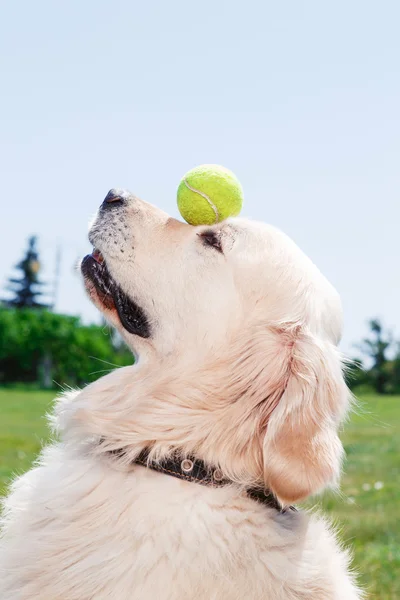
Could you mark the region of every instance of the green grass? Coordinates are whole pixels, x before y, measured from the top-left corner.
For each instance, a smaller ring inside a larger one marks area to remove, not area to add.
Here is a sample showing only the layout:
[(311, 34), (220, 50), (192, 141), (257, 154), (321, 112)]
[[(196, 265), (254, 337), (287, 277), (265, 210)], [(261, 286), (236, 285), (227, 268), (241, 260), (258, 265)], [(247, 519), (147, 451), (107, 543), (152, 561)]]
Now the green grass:
[(28, 469), (39, 452), (43, 444), (50, 436), (45, 416), (50, 409), (55, 395), (55, 392), (32, 391), (0, 389), (0, 495), (4, 494), (6, 486), (13, 475), (22, 473)]
[(384, 600), (400, 599), (400, 453), (400, 396), (364, 396), (360, 399), (358, 411), (345, 426), (342, 438), (347, 456), (341, 484), (341, 496), (326, 495), (316, 503), (332, 516), (340, 528), (341, 538), (354, 549), (354, 564), (360, 575), (360, 581), (369, 592), (369, 598)]
[[(347, 454), (340, 495), (328, 494), (314, 503), (332, 516), (341, 531), (341, 538), (354, 549), (354, 565), (361, 575), (361, 583), (366, 586), (370, 597), (379, 600), (393, 600), (400, 597), (400, 562), (400, 397), (380, 397), (371, 395), (362, 397), (359, 408), (345, 428), (342, 437)], [(7, 483), (14, 474), (24, 472), (31, 464), (48, 435), (44, 414), (50, 410), (54, 392), (10, 390), (0, 389), (0, 494), (5, 493)]]

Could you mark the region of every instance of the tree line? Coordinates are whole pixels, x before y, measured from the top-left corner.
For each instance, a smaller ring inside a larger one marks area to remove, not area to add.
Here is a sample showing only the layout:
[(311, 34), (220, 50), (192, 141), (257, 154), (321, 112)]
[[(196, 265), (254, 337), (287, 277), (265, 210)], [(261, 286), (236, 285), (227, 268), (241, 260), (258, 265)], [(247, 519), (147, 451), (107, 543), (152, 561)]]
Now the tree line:
[(56, 314), (46, 309), (12, 308), (0, 308), (0, 384), (19, 383), (36, 383), (42, 387), (48, 388), (60, 385), (79, 386), (92, 381), (111, 369), (133, 363), (133, 356), (106, 325), (84, 325), (78, 317)]
[(84, 325), (79, 317), (57, 314), (51, 310), (51, 303), (45, 300), (49, 295), (46, 291), (46, 285), (40, 279), (41, 268), (37, 246), (37, 239), (33, 236), (28, 241), (28, 246), (23, 258), (15, 267), (16, 274), (10, 277), (6, 286), (7, 297), (0, 300), (0, 384), (20, 383), (35, 384), (47, 388), (59, 385), (80, 386), (97, 378), (107, 371), (116, 367), (132, 364), (133, 356), (112, 330), (107, 325)]
[(361, 343), (357, 346), (363, 358), (354, 359), (353, 363), (350, 367), (348, 374), (348, 382), (351, 388), (356, 388), (363, 387), (374, 391), (380, 394), (389, 394), (400, 393), (400, 340), (396, 339), (393, 332), (389, 330), (385, 330), (382, 323), (379, 319), (371, 319), (368, 324), (369, 328), (369, 336), (363, 339)]

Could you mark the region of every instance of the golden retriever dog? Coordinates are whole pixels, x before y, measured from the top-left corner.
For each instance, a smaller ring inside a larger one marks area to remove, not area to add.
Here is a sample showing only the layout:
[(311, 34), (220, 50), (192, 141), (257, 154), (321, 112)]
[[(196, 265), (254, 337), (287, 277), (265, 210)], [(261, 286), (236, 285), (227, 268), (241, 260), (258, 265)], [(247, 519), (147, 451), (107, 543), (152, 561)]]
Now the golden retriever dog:
[(4, 504), (0, 564), (0, 599), (7, 600), (353, 600), (363, 598), (349, 569), (349, 559), (323, 518), (294, 508), (293, 504), (337, 483), (343, 454), (337, 431), (348, 409), (350, 396), (343, 379), (341, 358), (336, 346), (341, 336), (341, 307), (337, 293), (310, 260), (285, 235), (271, 226), (236, 218), (211, 226), (191, 226), (180, 222), (123, 190), (111, 190), (100, 208), (88, 236), (96, 250), (82, 260), (81, 271), (89, 297), (130, 346), (136, 358), (133, 366), (118, 369), (79, 391), (66, 394), (58, 401), (52, 423), (58, 440), (44, 450), (36, 467), (15, 481)]

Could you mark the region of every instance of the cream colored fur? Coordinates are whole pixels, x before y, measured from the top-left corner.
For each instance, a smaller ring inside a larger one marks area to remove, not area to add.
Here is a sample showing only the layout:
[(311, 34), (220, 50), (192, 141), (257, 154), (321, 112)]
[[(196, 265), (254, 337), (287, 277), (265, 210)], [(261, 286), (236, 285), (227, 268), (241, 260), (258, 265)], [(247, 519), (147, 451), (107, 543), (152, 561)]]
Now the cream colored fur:
[[(44, 450), (37, 466), (14, 482), (5, 506), (2, 541), (0, 545), (0, 600), (196, 600), (355, 600), (362, 597), (348, 569), (348, 558), (323, 518), (304, 512), (279, 513), (246, 497), (244, 487), (258, 485), (270, 488), (284, 504), (295, 502), (338, 482), (343, 450), (336, 433), (350, 402), (336, 345), (341, 335), (341, 309), (337, 294), (316, 268), (287, 237), (272, 227), (235, 218), (212, 228), (221, 238), (223, 253), (204, 244), (200, 235), (205, 230), (182, 224), (132, 196), (123, 207), (99, 214), (90, 230), (93, 243), (102, 251), (114, 280), (145, 310), (151, 325), (150, 339), (132, 336), (123, 329), (114, 310), (107, 309), (89, 283), (87, 287), (94, 302), (123, 335), (137, 357), (136, 365), (116, 370), (80, 391), (59, 398), (53, 420), (60, 440)], [(184, 456), (192, 454), (221, 469), (233, 484), (220, 490), (182, 481), (130, 464), (144, 447), (152, 448), (152, 458), (159, 459), (177, 450)], [(112, 449), (125, 450), (122, 457), (112, 459)]]

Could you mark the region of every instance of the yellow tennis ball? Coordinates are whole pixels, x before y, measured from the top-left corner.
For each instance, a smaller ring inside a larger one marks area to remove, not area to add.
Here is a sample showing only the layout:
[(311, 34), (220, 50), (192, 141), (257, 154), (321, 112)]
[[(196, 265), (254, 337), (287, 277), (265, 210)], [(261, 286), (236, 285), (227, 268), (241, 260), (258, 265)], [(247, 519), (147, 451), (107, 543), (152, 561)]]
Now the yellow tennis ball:
[(182, 216), (191, 225), (213, 225), (231, 216), (237, 216), (242, 208), (243, 198), (243, 192), (239, 181), (231, 171), (219, 165), (201, 165), (187, 172), (180, 182), (177, 193), (177, 201), (179, 210)]

